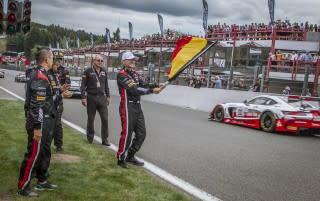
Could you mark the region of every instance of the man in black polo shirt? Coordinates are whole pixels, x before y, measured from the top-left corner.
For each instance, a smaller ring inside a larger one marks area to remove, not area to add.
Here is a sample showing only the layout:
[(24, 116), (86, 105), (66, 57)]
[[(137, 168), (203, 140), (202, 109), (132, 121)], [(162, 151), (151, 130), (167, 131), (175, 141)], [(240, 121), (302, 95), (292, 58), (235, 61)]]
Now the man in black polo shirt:
[(87, 139), (90, 144), (93, 142), (95, 130), (94, 132), (94, 121), (97, 109), (101, 118), (101, 134), (102, 144), (106, 146), (110, 146), (108, 139), (108, 110), (107, 106), (109, 105), (110, 97), (108, 83), (107, 74), (106, 70), (102, 68), (103, 62), (103, 58), (101, 55), (97, 55), (94, 59), (92, 67), (85, 70), (82, 76), (81, 91), (82, 104), (87, 107), (87, 113), (88, 117), (87, 124)]

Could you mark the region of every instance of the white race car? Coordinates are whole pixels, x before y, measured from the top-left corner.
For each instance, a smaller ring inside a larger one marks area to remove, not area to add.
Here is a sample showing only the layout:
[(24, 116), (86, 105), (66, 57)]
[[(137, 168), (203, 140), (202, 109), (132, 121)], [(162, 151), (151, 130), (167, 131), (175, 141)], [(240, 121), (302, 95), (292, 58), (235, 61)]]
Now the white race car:
[(226, 103), (215, 105), (209, 116), (209, 120), (214, 120), (220, 122), (245, 126), (263, 130), (267, 132), (284, 132), (299, 133), (299, 131), (307, 130), (314, 134), (320, 134), (320, 112), (318, 104), (320, 98), (316, 97), (292, 96), (282, 96), (260, 95), (250, 100), (246, 100), (242, 103)]

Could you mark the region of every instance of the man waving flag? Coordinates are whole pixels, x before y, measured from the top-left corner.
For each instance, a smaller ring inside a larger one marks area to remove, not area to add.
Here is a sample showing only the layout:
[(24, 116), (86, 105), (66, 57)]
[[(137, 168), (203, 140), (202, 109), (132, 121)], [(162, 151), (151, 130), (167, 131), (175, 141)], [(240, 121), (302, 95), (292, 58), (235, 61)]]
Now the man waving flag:
[(177, 41), (176, 46), (172, 54), (171, 59), (171, 67), (170, 72), (168, 76), (168, 81), (166, 84), (174, 79), (191, 64), (217, 42), (212, 42), (207, 40), (203, 38), (199, 38), (190, 36), (187, 36)]

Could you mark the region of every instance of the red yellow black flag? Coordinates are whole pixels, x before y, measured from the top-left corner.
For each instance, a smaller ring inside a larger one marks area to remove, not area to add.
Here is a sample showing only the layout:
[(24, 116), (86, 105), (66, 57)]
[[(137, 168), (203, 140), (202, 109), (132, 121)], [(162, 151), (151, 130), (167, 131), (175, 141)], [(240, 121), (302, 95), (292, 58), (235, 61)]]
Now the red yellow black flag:
[(170, 72), (168, 76), (168, 80), (169, 82), (173, 80), (184, 70), (197, 59), (211, 47), (216, 43), (207, 40), (203, 38), (199, 38), (190, 36), (187, 36), (177, 41), (176, 46), (172, 54), (171, 59), (171, 67)]

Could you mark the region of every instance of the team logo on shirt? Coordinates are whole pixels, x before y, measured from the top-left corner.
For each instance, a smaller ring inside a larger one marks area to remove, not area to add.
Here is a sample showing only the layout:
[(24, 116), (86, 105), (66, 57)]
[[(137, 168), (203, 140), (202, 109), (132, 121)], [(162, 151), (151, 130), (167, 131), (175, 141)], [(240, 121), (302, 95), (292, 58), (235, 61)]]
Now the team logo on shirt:
[(39, 101), (45, 101), (45, 96), (36, 96), (36, 100)]
[(46, 96), (46, 91), (37, 91), (36, 94), (38, 96)]
[(126, 83), (130, 89), (131, 88), (134, 87), (136, 84), (134, 80), (133, 79), (129, 79), (131, 80), (126, 81)]

